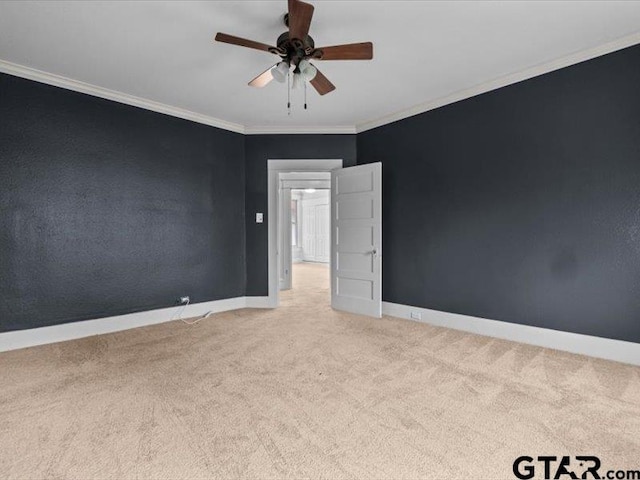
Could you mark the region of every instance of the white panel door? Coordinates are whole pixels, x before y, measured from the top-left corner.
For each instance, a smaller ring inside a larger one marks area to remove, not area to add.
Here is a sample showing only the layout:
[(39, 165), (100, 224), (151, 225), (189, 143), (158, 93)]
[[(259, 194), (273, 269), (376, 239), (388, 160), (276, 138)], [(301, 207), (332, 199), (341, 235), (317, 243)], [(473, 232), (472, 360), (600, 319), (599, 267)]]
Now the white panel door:
[(301, 209), (303, 217), (302, 227), (303, 231), (303, 261), (329, 263), (330, 259), (330, 224), (329, 207), (330, 197), (328, 189), (326, 192), (322, 192), (316, 193), (314, 197), (303, 199), (301, 203)]
[(382, 163), (375, 163), (332, 171), (331, 208), (331, 237), (332, 245), (331, 282), (332, 290), (331, 295), (332, 307), (336, 309), (381, 318), (382, 267), (381, 263), (382, 241)]

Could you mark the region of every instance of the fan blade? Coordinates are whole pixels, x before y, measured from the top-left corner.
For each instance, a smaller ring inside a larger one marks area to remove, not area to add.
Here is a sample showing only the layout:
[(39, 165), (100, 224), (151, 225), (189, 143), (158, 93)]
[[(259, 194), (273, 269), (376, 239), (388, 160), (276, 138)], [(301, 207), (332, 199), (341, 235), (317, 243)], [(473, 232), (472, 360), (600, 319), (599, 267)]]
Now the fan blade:
[[(364, 42), (360, 43), (356, 43), (325, 47), (316, 49), (313, 55), (320, 60), (371, 60), (373, 57), (373, 44), (370, 42)], [(315, 55), (316, 51), (319, 55)]]
[(218, 32), (215, 38), (216, 41), (250, 48), (269, 52), (270, 50), (276, 48), (269, 45), (254, 41)]
[(261, 88), (265, 86), (271, 82), (274, 78), (271, 71), (273, 67), (268, 67), (270, 68), (256, 77), (250, 82), (249, 81), (248, 85), (254, 87)]
[(308, 34), (314, 11), (314, 6), (299, 0), (289, 0), (289, 21), (288, 19), (289, 27), (290, 39), (298, 39), (304, 41)]
[(318, 69), (316, 75), (310, 82), (312, 85), (320, 95), (324, 95), (332, 91), (336, 88)]

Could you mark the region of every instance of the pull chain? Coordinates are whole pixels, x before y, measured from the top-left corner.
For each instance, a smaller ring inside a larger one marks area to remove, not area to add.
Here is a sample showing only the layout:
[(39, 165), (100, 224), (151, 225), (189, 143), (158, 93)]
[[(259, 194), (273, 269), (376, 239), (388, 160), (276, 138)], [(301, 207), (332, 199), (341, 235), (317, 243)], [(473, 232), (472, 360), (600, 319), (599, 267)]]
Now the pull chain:
[(290, 73), (287, 73), (287, 82), (288, 100), (287, 107), (289, 117), (291, 114), (291, 110), (290, 93), (291, 95), (290, 88)]
[(307, 110), (307, 83), (305, 79), (304, 82), (304, 109)]

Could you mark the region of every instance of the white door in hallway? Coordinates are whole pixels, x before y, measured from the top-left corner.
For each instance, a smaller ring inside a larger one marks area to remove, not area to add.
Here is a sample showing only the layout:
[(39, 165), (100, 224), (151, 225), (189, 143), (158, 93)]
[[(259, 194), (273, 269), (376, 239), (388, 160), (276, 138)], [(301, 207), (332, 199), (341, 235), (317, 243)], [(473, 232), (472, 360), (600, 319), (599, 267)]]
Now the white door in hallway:
[(316, 262), (329, 263), (330, 259), (330, 244), (329, 233), (330, 229), (329, 206), (330, 196), (327, 190), (324, 195), (316, 198), (303, 199), (301, 203), (301, 210), (303, 214), (302, 226), (303, 232), (303, 261)]
[(331, 233), (332, 251), (331, 274), (331, 300), (333, 308), (340, 310), (381, 318), (382, 266), (381, 262), (382, 248), (382, 163), (375, 163), (332, 171), (331, 208)]

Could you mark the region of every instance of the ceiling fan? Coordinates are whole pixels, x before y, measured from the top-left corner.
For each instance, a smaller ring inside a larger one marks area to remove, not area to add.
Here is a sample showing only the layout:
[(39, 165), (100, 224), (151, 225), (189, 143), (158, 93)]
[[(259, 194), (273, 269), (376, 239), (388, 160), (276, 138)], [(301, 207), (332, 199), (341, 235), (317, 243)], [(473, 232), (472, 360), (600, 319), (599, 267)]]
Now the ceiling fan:
[(316, 48), (313, 38), (308, 34), (314, 11), (314, 6), (299, 0), (288, 0), (288, 12), (284, 17), (284, 23), (289, 29), (278, 37), (275, 47), (270, 45), (218, 32), (214, 40), (221, 42), (264, 51), (277, 55), (281, 58), (279, 62), (249, 82), (250, 86), (262, 88), (274, 79), (282, 83), (287, 80), (290, 70), (293, 66), (293, 88), (308, 80), (321, 96), (333, 91), (336, 87), (309, 61), (314, 60), (371, 60), (373, 56), (373, 46), (372, 42), (366, 42)]

